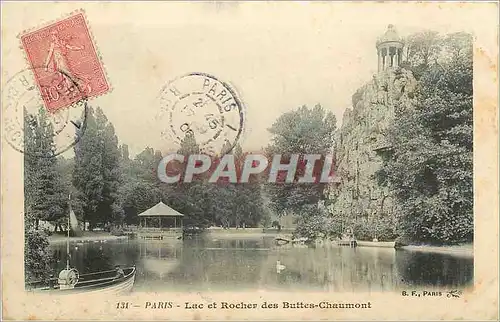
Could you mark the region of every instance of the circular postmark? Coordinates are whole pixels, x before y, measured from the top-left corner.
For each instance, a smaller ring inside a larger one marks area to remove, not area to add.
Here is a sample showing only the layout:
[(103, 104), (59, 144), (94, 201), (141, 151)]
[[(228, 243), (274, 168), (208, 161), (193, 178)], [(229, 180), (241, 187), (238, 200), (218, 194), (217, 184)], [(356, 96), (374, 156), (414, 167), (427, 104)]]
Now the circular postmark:
[[(80, 89), (79, 83), (64, 72), (48, 72), (43, 68), (36, 68), (32, 69), (26, 69), (17, 73), (8, 80), (2, 90), (3, 136), (10, 146), (22, 153), (31, 154), (41, 157), (58, 155), (66, 151), (75, 145), (83, 134), (86, 128), (86, 117), (88, 112), (87, 99), (84, 91)], [(52, 153), (41, 152), (35, 148), (33, 144), (26, 145), (25, 140), (35, 141), (34, 134), (28, 135), (25, 127), (29, 125), (33, 133), (36, 124), (40, 125), (42, 121), (46, 125), (43, 130), (52, 135), (53, 147)], [(47, 108), (47, 102), (56, 100), (61, 103), (61, 107), (54, 111)], [(43, 76), (35, 79), (35, 71)]]
[(215, 155), (222, 155), (230, 152), (236, 144), (241, 135), (244, 122), (243, 115), (243, 105), (233, 88), (226, 83), (209, 74), (201, 73), (191, 73), (172, 80), (162, 90), (159, 97), (160, 105), (160, 118), (166, 124), (163, 133), (179, 144), (188, 135), (193, 135), (200, 148), (200, 152)]

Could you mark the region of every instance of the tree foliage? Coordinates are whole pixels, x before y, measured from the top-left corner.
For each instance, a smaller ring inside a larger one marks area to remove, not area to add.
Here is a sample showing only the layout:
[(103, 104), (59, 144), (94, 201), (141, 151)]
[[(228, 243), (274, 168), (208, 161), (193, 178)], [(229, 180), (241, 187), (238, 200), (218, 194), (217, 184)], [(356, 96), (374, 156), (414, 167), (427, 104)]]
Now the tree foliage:
[(122, 144), (119, 149), (121, 151), (120, 162), (120, 166), (122, 174), (122, 178), (121, 185), (119, 189), (119, 193), (123, 201), (124, 221), (128, 224), (138, 224), (138, 214), (148, 209), (158, 203), (162, 198), (162, 192), (160, 188), (159, 182), (156, 176), (156, 168), (162, 157), (161, 152), (148, 147), (135, 156), (134, 160), (130, 158), (127, 144)]
[(38, 115), (29, 114), (25, 110), (24, 125), (24, 136), (25, 147), (24, 162), (25, 214), (24, 218), (25, 224), (25, 276), (27, 281), (39, 280), (47, 277), (50, 272), (50, 256), (48, 252), (48, 242), (46, 234), (39, 229), (39, 220), (56, 221), (65, 215), (67, 207), (66, 191), (57, 168), (57, 161), (54, 151), (54, 131), (45, 109), (40, 109)]
[(405, 61), (403, 62), (403, 66), (410, 68), (417, 79), (425, 72), (432, 63), (434, 63), (437, 56), (440, 51), (440, 38), (438, 32), (427, 30), (411, 35), (405, 39)]
[[(265, 215), (264, 203), (262, 193), (262, 183), (257, 180), (249, 180), (249, 182), (231, 183), (226, 180), (220, 180), (218, 184), (211, 187), (218, 201), (213, 202), (212, 212), (215, 224), (225, 227), (235, 226), (236, 227), (257, 227)], [(241, 175), (246, 155), (239, 144), (234, 147), (233, 152), (235, 164), (236, 173)], [(223, 147), (221, 151), (227, 151), (228, 147)], [(222, 204), (220, 200), (224, 201)]]
[(25, 227), (24, 236), (25, 243), (24, 246), (24, 258), (25, 280), (27, 282), (32, 282), (44, 280), (50, 276), (51, 268), (50, 264), (51, 262), (51, 255), (48, 248), (49, 244), (46, 234), (42, 231), (34, 229), (31, 227)]
[(25, 179), (26, 209), (30, 220), (33, 220), (37, 229), (39, 220), (54, 221), (64, 216), (67, 206), (67, 191), (65, 191), (60, 174), (57, 167), (57, 160), (54, 151), (54, 132), (53, 127), (49, 120), (45, 110), (41, 109), (38, 116), (26, 115), (25, 128)]
[[(317, 154), (324, 155), (331, 154), (336, 126), (336, 119), (332, 112), (328, 112), (319, 104), (312, 108), (303, 106), (293, 111), (284, 114), (279, 117), (269, 130), (272, 136), (270, 144), (267, 148), (267, 154), (270, 156), (281, 153), (283, 160), (293, 154)], [(299, 170), (295, 176), (293, 183), (268, 184), (266, 190), (269, 196), (271, 209), (279, 215), (290, 213), (305, 215), (317, 213), (319, 202), (326, 199), (325, 192), (327, 183), (305, 184), (297, 184), (298, 179), (301, 174)]]
[(122, 201), (118, 193), (121, 179), (121, 174), (120, 159), (121, 155), (118, 149), (118, 141), (111, 123), (109, 123), (102, 110), (99, 107), (95, 112), (91, 107), (87, 116), (87, 126), (85, 132), (81, 134), (80, 138), (74, 149), (75, 153), (75, 167), (73, 179), (73, 183), (79, 192), (77, 196), (78, 201), (82, 206), (82, 212), (81, 217), (88, 222), (91, 229), (99, 224), (107, 225), (111, 223), (120, 223), (124, 214), (121, 205)]
[(409, 110), (400, 108), (396, 110), (396, 116), (390, 132), (390, 140), (394, 148), (382, 172), (396, 195), (399, 217), (399, 223), (403, 234), (416, 241), (443, 244), (472, 241), (473, 231), (472, 124), (473, 120), (472, 115), (472, 36), (462, 33), (457, 33), (442, 37), (432, 34), (432, 39), (425, 43), (432, 43), (434, 47), (432, 54), (433, 60), (427, 59), (427, 65), (421, 75), (414, 108)]

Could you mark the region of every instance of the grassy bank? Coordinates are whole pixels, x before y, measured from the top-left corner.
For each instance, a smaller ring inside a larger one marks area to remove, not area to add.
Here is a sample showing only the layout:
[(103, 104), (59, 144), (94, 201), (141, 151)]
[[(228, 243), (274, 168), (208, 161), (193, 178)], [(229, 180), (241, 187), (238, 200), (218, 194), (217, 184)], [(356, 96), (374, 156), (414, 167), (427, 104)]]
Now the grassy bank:
[[(107, 232), (83, 232), (83, 236), (76, 236), (70, 237), (70, 241), (73, 242), (98, 241), (103, 241), (123, 239), (127, 239), (127, 236), (114, 236)], [(56, 234), (58, 235), (52, 235), (47, 238), (50, 244), (57, 243), (66, 242), (68, 236)]]

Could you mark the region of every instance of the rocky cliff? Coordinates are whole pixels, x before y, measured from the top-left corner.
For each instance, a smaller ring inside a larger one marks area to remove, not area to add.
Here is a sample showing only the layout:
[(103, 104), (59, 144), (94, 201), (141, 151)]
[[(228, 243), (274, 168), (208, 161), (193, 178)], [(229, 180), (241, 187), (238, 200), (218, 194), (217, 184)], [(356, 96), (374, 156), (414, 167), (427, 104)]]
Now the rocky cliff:
[(388, 188), (379, 185), (376, 174), (382, 165), (384, 154), (390, 153), (391, 147), (387, 137), (387, 133), (389, 126), (394, 119), (394, 112), (396, 107), (411, 108), (413, 95), (416, 85), (416, 81), (411, 72), (402, 68), (385, 70), (374, 76), (372, 80), (357, 90), (352, 97), (352, 109), (347, 109), (343, 116), (342, 125), (337, 134), (336, 141), (336, 161), (337, 175), (340, 179), (332, 193), (333, 204), (332, 211), (336, 218), (340, 218), (344, 228), (351, 227), (359, 238), (376, 238), (380, 239), (394, 231), (394, 223), (393, 202)]

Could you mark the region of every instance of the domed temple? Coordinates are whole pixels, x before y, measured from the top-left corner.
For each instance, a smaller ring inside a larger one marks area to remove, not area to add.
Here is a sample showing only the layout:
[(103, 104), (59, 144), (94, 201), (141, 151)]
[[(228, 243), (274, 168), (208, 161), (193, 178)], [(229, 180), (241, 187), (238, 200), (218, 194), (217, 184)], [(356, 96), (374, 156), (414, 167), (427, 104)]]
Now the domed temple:
[(377, 40), (376, 45), (378, 57), (378, 72), (382, 71), (388, 68), (394, 68), (400, 66), (402, 58), (404, 44), (402, 40), (397, 33), (393, 24), (389, 24), (386, 33)]

